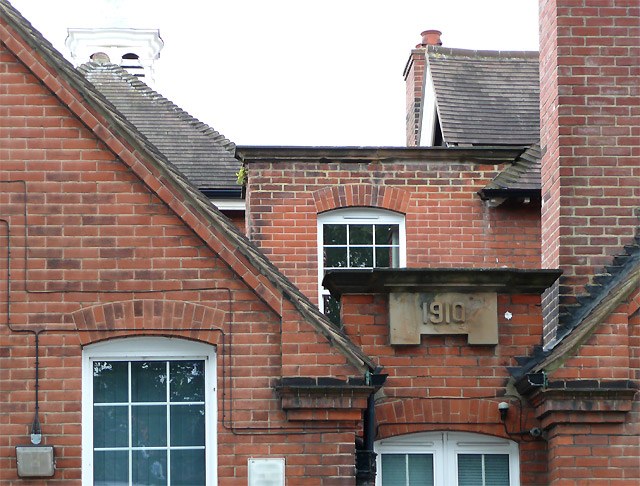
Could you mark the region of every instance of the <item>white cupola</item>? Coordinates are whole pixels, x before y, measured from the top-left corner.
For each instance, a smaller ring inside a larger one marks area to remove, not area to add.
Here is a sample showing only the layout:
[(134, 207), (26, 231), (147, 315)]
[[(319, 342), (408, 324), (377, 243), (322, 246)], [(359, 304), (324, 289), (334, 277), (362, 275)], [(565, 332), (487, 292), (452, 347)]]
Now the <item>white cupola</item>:
[(74, 28), (68, 30), (68, 36), (65, 43), (70, 52), (72, 62), (76, 67), (91, 60), (102, 63), (111, 63), (119, 65), (135, 76), (143, 78), (146, 84), (153, 85), (155, 81), (154, 63), (160, 56), (160, 52), (164, 45), (158, 30), (152, 29), (105, 28)]

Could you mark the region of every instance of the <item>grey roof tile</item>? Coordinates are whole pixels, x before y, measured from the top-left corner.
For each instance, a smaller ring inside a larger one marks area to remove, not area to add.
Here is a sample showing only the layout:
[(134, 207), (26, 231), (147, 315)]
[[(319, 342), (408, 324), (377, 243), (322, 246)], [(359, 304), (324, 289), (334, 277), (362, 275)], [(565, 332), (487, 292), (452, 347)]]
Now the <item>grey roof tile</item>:
[(235, 145), (214, 129), (196, 119), (119, 66), (112, 64), (102, 64), (92, 62), (82, 65), (79, 69), (100, 92), (185, 175), (200, 189), (224, 189), (241, 192), (241, 188), (236, 182), (237, 178), (236, 174), (241, 168), (240, 162), (234, 157)]
[(539, 79), (538, 52), (477, 51), (427, 46), (426, 59), (432, 77), (436, 100), (436, 106), (445, 143), (452, 144), (529, 145), (539, 141)]
[(539, 143), (536, 143), (523, 152), (514, 162), (514, 163), (503, 170), (488, 184), (478, 193), (483, 197), (517, 196), (528, 197), (540, 197), (541, 187), (541, 153)]

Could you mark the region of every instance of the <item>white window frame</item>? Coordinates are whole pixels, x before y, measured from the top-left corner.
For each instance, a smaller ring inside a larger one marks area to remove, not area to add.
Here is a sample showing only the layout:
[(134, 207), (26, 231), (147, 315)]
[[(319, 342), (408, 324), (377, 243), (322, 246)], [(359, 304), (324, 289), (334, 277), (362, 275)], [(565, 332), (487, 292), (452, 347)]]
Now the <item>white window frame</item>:
[(324, 275), (324, 259), (323, 250), (324, 246), (323, 237), (323, 225), (329, 224), (398, 224), (399, 228), (399, 264), (397, 268), (401, 268), (406, 267), (406, 239), (405, 216), (402, 214), (387, 210), (374, 208), (342, 208), (319, 214), (317, 218), (318, 280), (318, 298), (320, 311), (324, 313), (324, 297), (330, 293), (322, 286), (322, 282)]
[(457, 462), (458, 454), (509, 454), (509, 486), (520, 486), (519, 448), (517, 443), (507, 439), (475, 433), (463, 432), (425, 432), (393, 437), (377, 441), (374, 445), (374, 451), (378, 454), (376, 459), (377, 463), (376, 486), (382, 486), (382, 461), (381, 454), (433, 454), (434, 478), (434, 486), (458, 485), (457, 470)]
[(214, 346), (178, 338), (150, 337), (136, 337), (109, 340), (85, 346), (82, 355), (82, 486), (93, 486), (93, 362), (114, 360), (131, 361), (150, 359), (171, 361), (176, 360), (204, 360), (205, 374), (205, 468), (206, 486), (213, 486), (217, 484), (217, 391), (216, 352)]

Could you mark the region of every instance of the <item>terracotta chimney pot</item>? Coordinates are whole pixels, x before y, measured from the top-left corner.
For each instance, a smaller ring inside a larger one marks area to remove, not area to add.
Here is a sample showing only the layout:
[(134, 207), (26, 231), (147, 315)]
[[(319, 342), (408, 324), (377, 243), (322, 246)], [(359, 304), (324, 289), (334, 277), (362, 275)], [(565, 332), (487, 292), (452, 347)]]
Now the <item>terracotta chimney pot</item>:
[(423, 47), (427, 45), (441, 46), (442, 42), (440, 38), (442, 32), (437, 30), (427, 30), (421, 33), (422, 37), (422, 44), (416, 47)]

